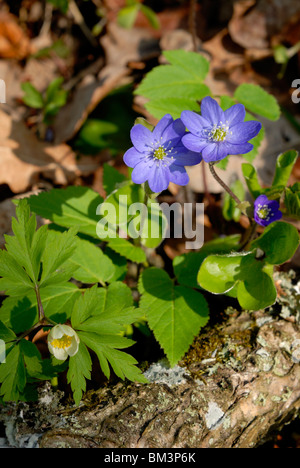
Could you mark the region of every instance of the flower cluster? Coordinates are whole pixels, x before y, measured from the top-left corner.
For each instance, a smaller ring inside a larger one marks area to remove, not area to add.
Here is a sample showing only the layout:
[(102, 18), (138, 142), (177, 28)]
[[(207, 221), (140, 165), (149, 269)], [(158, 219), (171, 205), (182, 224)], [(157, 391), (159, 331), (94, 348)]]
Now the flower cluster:
[(170, 182), (184, 186), (190, 181), (184, 166), (192, 166), (198, 164), (203, 160), (210, 163), (218, 161), (229, 155), (244, 154), (250, 152), (254, 147), (249, 141), (257, 135), (261, 128), (261, 124), (256, 121), (244, 122), (245, 116), (245, 109), (243, 105), (237, 104), (224, 112), (216, 101), (210, 97), (205, 97), (201, 105), (201, 115), (191, 111), (182, 112), (181, 118), (174, 121), (171, 115), (167, 114), (159, 122), (152, 132), (147, 128), (140, 124), (135, 125), (131, 131), (131, 139), (133, 146), (124, 154), (124, 161), (128, 167), (133, 168), (132, 177), (133, 182), (140, 184), (147, 181), (151, 190), (156, 193), (166, 190)]

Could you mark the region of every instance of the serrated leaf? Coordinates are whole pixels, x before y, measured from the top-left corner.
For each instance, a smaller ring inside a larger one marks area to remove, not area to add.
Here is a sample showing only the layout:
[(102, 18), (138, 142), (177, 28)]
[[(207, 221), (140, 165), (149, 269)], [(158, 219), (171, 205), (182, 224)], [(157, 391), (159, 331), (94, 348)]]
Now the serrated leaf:
[(25, 340), (21, 340), (20, 345), (20, 350), (23, 356), (25, 367), (26, 365), (26, 371), (30, 377), (35, 378), (39, 378), (43, 371), (42, 360), (41, 355), (37, 348), (35, 344), (29, 341)]
[[(38, 319), (38, 313), (36, 296), (33, 290), (32, 292), (24, 297), (10, 297), (5, 299), (0, 310), (0, 320), (8, 327), (14, 330), (15, 333), (20, 333), (34, 325)], [(41, 299), (46, 316), (55, 321), (63, 323), (69, 318), (75, 301), (81, 294), (80, 290), (72, 283), (68, 283), (49, 286), (41, 289)]]
[(274, 121), (279, 119), (280, 115), (280, 108), (275, 97), (266, 92), (263, 88), (258, 85), (253, 84), (249, 83), (242, 83), (236, 90), (234, 94), (235, 99), (245, 106), (247, 110), (253, 113)]
[(0, 340), (2, 340), (8, 343), (15, 340), (17, 338), (14, 332), (10, 329), (1, 321), (0, 322)]
[[(161, 119), (165, 114), (171, 114), (174, 119), (180, 118), (181, 114), (184, 110), (189, 110), (199, 112), (200, 109), (198, 104), (195, 99), (191, 99), (183, 97), (171, 97), (167, 98), (163, 97), (162, 98), (152, 99), (145, 104), (146, 109), (157, 119)], [(206, 95), (206, 91), (203, 89), (205, 91), (205, 95), (199, 96), (199, 101)]]
[(175, 118), (179, 118), (183, 110), (190, 110), (199, 111), (199, 107), (197, 103), (204, 97), (211, 94), (210, 90), (203, 82), (208, 72), (209, 66), (209, 62), (200, 54), (193, 52), (189, 52), (182, 50), (175, 50), (171, 51), (164, 51), (163, 53), (170, 64), (157, 66), (149, 72), (135, 92), (151, 100), (145, 106), (149, 112), (159, 119), (169, 112)]
[[(108, 379), (110, 376), (110, 372), (109, 363), (115, 373), (115, 374), (123, 380), (127, 378), (132, 381), (146, 383), (147, 379), (142, 375), (140, 369), (136, 366), (137, 362), (133, 357), (126, 353), (118, 350), (111, 346), (109, 340), (108, 343), (103, 343), (99, 335), (95, 333), (90, 333), (81, 331), (77, 334), (85, 344), (96, 353), (100, 363), (103, 372)], [(122, 347), (131, 346), (133, 342), (124, 338), (113, 337), (117, 343), (122, 343)]]
[(103, 198), (97, 193), (88, 187), (78, 186), (71, 186), (65, 189), (54, 189), (48, 192), (43, 192), (38, 195), (30, 197), (28, 200), (31, 210), (35, 213), (65, 228), (76, 227), (82, 233), (98, 239), (96, 230), (99, 217), (96, 213), (99, 205), (103, 202)]
[(5, 363), (0, 364), (0, 381), (1, 385), (0, 390), (0, 395), (3, 399), (3, 401), (17, 401), (20, 399), (20, 395), (23, 391), (25, 387), (26, 383), (26, 373), (24, 363), (20, 349), (20, 345), (15, 345), (10, 351), (7, 355)]
[(73, 392), (73, 397), (76, 405), (79, 405), (83, 394), (86, 390), (86, 380), (90, 380), (91, 378), (92, 363), (90, 355), (86, 347), (83, 342), (80, 342), (78, 352), (74, 356), (70, 357), (69, 362), (69, 367), (67, 375), (67, 380), (70, 385)]
[(146, 255), (144, 251), (139, 247), (132, 244), (125, 239), (121, 238), (116, 238), (108, 240), (108, 247), (122, 256), (133, 262), (140, 263), (144, 263), (146, 260)]
[(77, 238), (76, 239), (77, 228), (71, 228), (70, 230), (62, 233), (51, 231), (48, 232), (48, 239), (41, 260), (43, 266), (41, 278), (39, 283), (40, 287), (44, 287), (52, 283), (56, 283), (68, 281), (71, 277), (72, 273), (76, 270), (77, 265), (74, 265), (72, 269), (68, 269), (69, 263), (66, 263), (73, 255), (77, 246), (76, 242)]
[(75, 250), (66, 265), (74, 265), (75, 269), (73, 276), (75, 279), (83, 283), (90, 284), (99, 283), (103, 285), (111, 280), (115, 273), (115, 268), (113, 263), (110, 258), (105, 255), (100, 248), (88, 241), (77, 238)]
[(208, 306), (205, 299), (200, 293), (183, 286), (175, 286), (166, 272), (157, 268), (149, 268), (144, 271), (139, 280), (139, 292), (142, 294), (140, 302), (140, 309), (146, 315), (149, 326), (169, 359), (171, 366), (174, 366), (183, 356), (187, 351), (193, 340), (201, 328), (207, 323), (209, 314)]

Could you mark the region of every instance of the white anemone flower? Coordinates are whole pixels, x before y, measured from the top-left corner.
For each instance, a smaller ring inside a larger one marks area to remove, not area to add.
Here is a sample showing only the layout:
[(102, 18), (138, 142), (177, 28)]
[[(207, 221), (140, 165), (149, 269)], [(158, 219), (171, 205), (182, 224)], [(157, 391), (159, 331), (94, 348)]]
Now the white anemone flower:
[(76, 332), (70, 326), (58, 324), (52, 328), (47, 338), (48, 342), (48, 346), (50, 353), (54, 355), (55, 358), (64, 362), (69, 356), (72, 357), (78, 352), (80, 340)]

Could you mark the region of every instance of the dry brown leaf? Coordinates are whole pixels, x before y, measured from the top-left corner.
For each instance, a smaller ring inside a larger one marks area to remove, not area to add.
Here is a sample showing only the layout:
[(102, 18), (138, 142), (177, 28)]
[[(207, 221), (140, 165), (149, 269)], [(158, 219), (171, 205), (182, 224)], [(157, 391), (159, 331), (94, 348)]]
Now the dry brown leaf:
[(234, 13), (233, 17), (229, 23), (229, 31), (233, 40), (238, 44), (247, 49), (250, 48), (264, 49), (270, 47), (272, 36), (279, 35), (282, 31), (291, 21), (293, 17), (299, 15), (300, 9), (299, 0), (259, 0), (256, 2), (253, 0), (242, 0), (234, 3)]
[(99, 158), (93, 157), (82, 157), (77, 161), (76, 155), (67, 144), (53, 145), (39, 141), (34, 134), (27, 128), (22, 120), (16, 120), (0, 109), (0, 159), (1, 165), (0, 180), (0, 184), (7, 184), (14, 193), (19, 193), (24, 192), (41, 178), (41, 174), (48, 179), (52, 180), (54, 184), (61, 185), (65, 185), (69, 183), (73, 183), (76, 178), (81, 175), (88, 175), (94, 172), (99, 164)]
[(21, 60), (28, 56), (32, 52), (31, 47), (30, 41), (28, 37), (21, 27), (17, 23), (17, 18), (11, 14), (4, 12), (0, 12), (0, 57), (4, 58)]

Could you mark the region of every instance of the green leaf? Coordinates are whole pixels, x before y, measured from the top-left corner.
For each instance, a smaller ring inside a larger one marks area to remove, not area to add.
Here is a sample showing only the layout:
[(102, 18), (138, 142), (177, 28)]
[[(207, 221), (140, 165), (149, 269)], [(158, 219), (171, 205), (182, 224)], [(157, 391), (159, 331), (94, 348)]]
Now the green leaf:
[[(109, 379), (110, 373), (109, 363), (116, 375), (123, 380), (126, 378), (132, 381), (147, 383), (147, 379), (141, 374), (141, 370), (136, 366), (137, 362), (133, 357), (126, 353), (114, 348), (114, 343), (110, 344), (110, 342), (103, 342), (98, 334), (79, 331), (78, 334), (81, 340), (91, 349), (97, 354), (103, 372)], [(122, 347), (129, 347), (133, 342), (124, 338), (113, 337), (116, 345), (119, 342)]]
[(279, 265), (284, 263), (291, 259), (299, 246), (299, 234), (297, 228), (289, 223), (281, 222), (276, 222), (271, 224), (266, 228), (261, 236), (252, 242), (251, 246), (255, 248), (259, 247), (265, 254), (266, 262), (273, 265)]
[(28, 106), (35, 109), (43, 109), (45, 103), (43, 97), (39, 91), (31, 84), (31, 83), (27, 82), (21, 84), (21, 87), (25, 94), (23, 98), (23, 102)]
[(32, 211), (40, 216), (66, 228), (75, 227), (82, 233), (98, 239), (96, 230), (99, 217), (97, 214), (97, 208), (104, 200), (98, 193), (87, 187), (79, 186), (71, 186), (65, 189), (54, 189), (48, 192), (44, 192), (29, 198), (28, 202)]
[(294, 150), (290, 150), (278, 156), (276, 163), (275, 175), (273, 180), (272, 187), (281, 186), (285, 186), (287, 185), (294, 166), (297, 160), (298, 156), (298, 152)]
[(45, 228), (42, 229), (41, 233), (37, 234), (36, 229), (37, 226), (36, 217), (30, 215), (30, 208), (26, 200), (24, 199), (19, 201), (16, 210), (17, 219), (12, 218), (12, 229), (15, 236), (5, 236), (6, 244), (5, 246), (8, 253), (17, 261), (19, 265), (25, 269), (33, 284), (37, 284), (40, 267), (40, 258), (44, 245), (46, 237)]
[(249, 191), (255, 200), (260, 194), (264, 193), (264, 189), (261, 186), (259, 182), (257, 172), (255, 168), (252, 164), (248, 163), (243, 163), (242, 166), (242, 171)]
[(10, 329), (1, 321), (0, 322), (0, 340), (2, 340), (8, 343), (15, 340), (17, 338), (14, 332)]
[(284, 201), (288, 217), (289, 216), (294, 216), (292, 217), (300, 218), (300, 185), (299, 183), (295, 183), (292, 187), (287, 187), (285, 190), (285, 197)]
[(76, 241), (76, 247), (71, 258), (69, 259), (68, 264), (76, 266), (73, 274), (73, 278), (83, 283), (90, 284), (99, 283), (103, 285), (112, 279), (116, 271), (111, 259), (104, 254), (101, 249), (90, 242), (77, 238)]
[(241, 266), (240, 281), (237, 288), (237, 298), (242, 308), (250, 310), (257, 310), (266, 308), (274, 304), (277, 296), (277, 292), (273, 278), (273, 265), (266, 265), (262, 262), (257, 261), (254, 256), (249, 256), (242, 259)]
[[(5, 299), (0, 310), (0, 319), (6, 326), (14, 330), (15, 333), (20, 333), (34, 325), (38, 319), (38, 313), (36, 296), (33, 290), (31, 293), (23, 297), (10, 297)], [(80, 290), (72, 283), (68, 283), (49, 286), (41, 289), (41, 299), (46, 316), (57, 322), (64, 323), (70, 316), (75, 301), (81, 294)]]
[(141, 311), (146, 315), (149, 325), (168, 358), (171, 366), (174, 366), (183, 356), (186, 353), (194, 338), (202, 327), (207, 324), (209, 313), (208, 306), (205, 299), (200, 293), (183, 286), (174, 286), (172, 281), (166, 272), (157, 268), (150, 268), (143, 271), (139, 281), (139, 292), (142, 294), (140, 302)]
[(160, 29), (160, 22), (158, 17), (154, 11), (152, 9), (145, 5), (141, 4), (140, 6), (140, 10), (145, 16), (148, 20), (151, 26), (155, 29)]
[(129, 325), (141, 318), (142, 312), (138, 309), (132, 307), (133, 300), (130, 288), (125, 283), (116, 282), (108, 286), (108, 288), (98, 288), (95, 286), (86, 291), (84, 295), (76, 303), (73, 310), (71, 319), (73, 328), (79, 330), (98, 333), (101, 338), (105, 335), (118, 335), (123, 330), (125, 326)]
[(5, 363), (0, 364), (0, 381), (1, 385), (0, 390), (0, 396), (2, 396), (3, 400), (7, 402), (12, 401), (18, 401), (25, 387), (26, 383), (26, 373), (24, 363), (20, 349), (20, 345), (15, 345), (10, 351), (7, 355)]
[(108, 243), (108, 247), (122, 256), (131, 261), (138, 263), (142, 263), (146, 262), (146, 255), (144, 251), (139, 247), (132, 244), (125, 239), (121, 238), (116, 238), (114, 239), (109, 239)]
[[(182, 97), (161, 97), (163, 98), (151, 99), (149, 102), (145, 103), (145, 107), (156, 119), (160, 119), (167, 114), (171, 114), (174, 119), (180, 118), (181, 114), (184, 110), (189, 110), (199, 112), (199, 105), (195, 99), (188, 98)], [(209, 94), (206, 89), (201, 86), (203, 93), (199, 96), (199, 100)]]
[(255, 252), (246, 252), (223, 256), (213, 255), (209, 256), (201, 265), (198, 275), (198, 280), (201, 287), (215, 294), (222, 294), (234, 292), (233, 297), (237, 297), (240, 304), (244, 309), (253, 310), (259, 310), (271, 306), (276, 300), (276, 290), (272, 276), (273, 272), (273, 267), (262, 261), (256, 259)]
[(140, 4), (136, 3), (137, 4), (130, 5), (125, 7), (120, 10), (117, 17), (118, 23), (121, 27), (128, 29), (132, 28), (136, 20), (139, 11), (141, 6)]
[(33, 378), (37, 378), (41, 375), (43, 370), (42, 361), (41, 355), (37, 348), (35, 344), (26, 340), (21, 340), (20, 345), (20, 350), (23, 356), (25, 367), (26, 365), (26, 371), (29, 376)]
[(47, 2), (52, 3), (54, 6), (62, 11), (62, 13), (66, 14), (68, 10), (69, 6), (69, 0), (47, 0)]
[(122, 182), (126, 181), (126, 177), (117, 170), (112, 166), (106, 163), (104, 163), (103, 168), (103, 187), (107, 195), (107, 196), (113, 192), (118, 186)]
[(77, 228), (71, 228), (70, 230), (62, 233), (51, 231), (48, 232), (48, 237), (45, 249), (41, 259), (43, 267), (40, 283), (40, 287), (44, 287), (47, 285), (55, 283), (64, 282), (70, 280), (73, 273), (77, 267), (76, 263), (70, 270), (68, 267), (69, 263), (66, 263), (74, 253), (77, 246), (76, 242), (77, 238), (76, 239)]
[(216, 294), (224, 294), (231, 290), (237, 283), (239, 279), (240, 267), (243, 256), (250, 255), (249, 251), (248, 253), (239, 254), (233, 253), (229, 255), (210, 255), (202, 262), (197, 278), (199, 283), (202, 288)]
[(169, 112), (174, 118), (178, 118), (183, 110), (188, 110), (199, 111), (198, 102), (204, 97), (211, 94), (210, 90), (203, 82), (209, 70), (209, 62), (201, 55), (197, 53), (180, 50), (162, 52), (170, 64), (157, 66), (149, 72), (135, 92), (135, 94), (141, 95), (151, 100), (145, 106), (155, 117), (159, 119)]
[(232, 252), (238, 249), (240, 239), (240, 235), (238, 233), (237, 235), (233, 235), (215, 239), (205, 243), (201, 249), (197, 252), (190, 252), (186, 254), (179, 255), (173, 259), (173, 264), (174, 272), (177, 278), (178, 282), (182, 285), (194, 288), (200, 288), (197, 280), (197, 276), (200, 266), (207, 256), (213, 253), (223, 254)]
[(280, 115), (280, 108), (275, 97), (266, 92), (263, 88), (258, 85), (248, 83), (244, 83), (236, 89), (234, 95), (235, 99), (244, 105), (246, 109), (253, 113), (274, 121), (279, 119)]
[(84, 343), (80, 342), (78, 352), (74, 356), (70, 357), (69, 362), (69, 367), (67, 375), (67, 380), (70, 385), (73, 392), (73, 397), (76, 405), (79, 405), (83, 394), (86, 390), (86, 379), (90, 381), (91, 377), (92, 363), (90, 355)]

